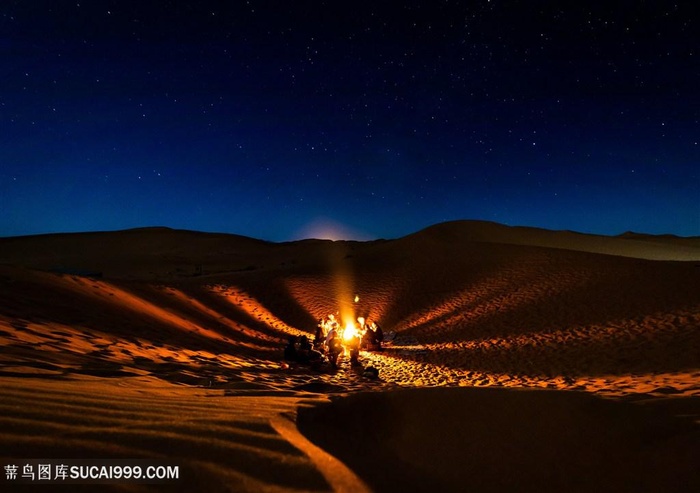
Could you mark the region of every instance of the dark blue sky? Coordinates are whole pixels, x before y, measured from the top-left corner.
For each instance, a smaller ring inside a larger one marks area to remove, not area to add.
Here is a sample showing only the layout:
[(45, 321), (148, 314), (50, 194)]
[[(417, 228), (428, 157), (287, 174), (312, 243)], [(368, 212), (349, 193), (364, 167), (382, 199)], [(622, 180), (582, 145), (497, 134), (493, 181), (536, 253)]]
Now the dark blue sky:
[(25, 0), (0, 3), (0, 237), (51, 232), (107, 230), (156, 225), (239, 234), (277, 241), (332, 234), (362, 239), (398, 237), (447, 219), (482, 219), (510, 224), (616, 235), (627, 230), (700, 236), (700, 55), (695, 36), (700, 29), (695, 1), (404, 1), (151, 1)]

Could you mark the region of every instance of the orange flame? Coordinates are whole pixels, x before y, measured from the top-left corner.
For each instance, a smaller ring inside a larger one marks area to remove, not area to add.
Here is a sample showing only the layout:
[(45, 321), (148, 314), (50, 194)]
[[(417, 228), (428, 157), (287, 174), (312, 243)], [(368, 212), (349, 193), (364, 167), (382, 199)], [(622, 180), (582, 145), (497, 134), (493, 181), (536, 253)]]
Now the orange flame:
[(357, 336), (359, 333), (354, 323), (355, 322), (350, 321), (348, 323), (347, 321), (343, 334), (343, 339), (347, 341), (351, 340), (352, 338)]

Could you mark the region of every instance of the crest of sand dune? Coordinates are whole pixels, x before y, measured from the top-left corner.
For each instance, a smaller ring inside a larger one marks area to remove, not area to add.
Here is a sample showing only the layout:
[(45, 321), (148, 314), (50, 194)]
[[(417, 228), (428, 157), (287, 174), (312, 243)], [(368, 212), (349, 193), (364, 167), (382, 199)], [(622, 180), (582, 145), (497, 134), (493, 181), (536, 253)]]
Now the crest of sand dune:
[[(539, 491), (693, 491), (684, 486), (700, 484), (691, 458), (697, 456), (700, 385), (700, 239), (631, 234), (607, 237), (467, 221), (441, 224), (400, 239), (358, 242), (311, 240), (277, 244), (236, 236), (155, 228), (117, 232), (39, 236), (0, 239), (0, 377), (7, 392), (0, 408), (0, 446), (6, 460), (22, 457), (174, 457), (191, 472), (181, 491), (200, 481), (216, 490), (254, 491), (393, 490), (422, 491), (432, 485), (453, 492), (467, 479), (481, 491), (530, 491), (521, 484), (536, 484)], [(380, 380), (367, 379), (349, 366), (344, 356), (336, 374), (284, 366), (281, 348), (289, 335), (313, 334), (319, 319), (331, 313), (371, 320), (396, 337), (380, 352), (361, 354), (362, 363), (379, 369)], [(437, 386), (462, 387), (543, 388), (569, 392), (500, 392), (485, 394), (457, 388), (442, 393), (424, 389)], [(297, 412), (302, 416), (302, 429), (313, 445), (293, 427)], [(379, 391), (367, 397), (349, 395), (365, 390)], [(585, 472), (591, 469), (603, 471), (598, 480)], [(554, 460), (563, 461), (557, 472), (550, 469)], [(415, 388), (415, 393), (396, 392), (401, 387)], [(600, 404), (600, 395), (617, 401)], [(327, 407), (335, 418), (321, 417)]]
[(700, 261), (700, 237), (679, 237), (671, 235), (648, 235), (629, 232), (613, 237), (579, 233), (571, 231), (554, 231), (525, 227), (509, 227), (497, 223), (478, 221), (454, 221), (433, 226), (413, 235), (429, 237), (433, 240), (443, 241), (500, 243), (505, 244), (543, 247), (655, 260)]

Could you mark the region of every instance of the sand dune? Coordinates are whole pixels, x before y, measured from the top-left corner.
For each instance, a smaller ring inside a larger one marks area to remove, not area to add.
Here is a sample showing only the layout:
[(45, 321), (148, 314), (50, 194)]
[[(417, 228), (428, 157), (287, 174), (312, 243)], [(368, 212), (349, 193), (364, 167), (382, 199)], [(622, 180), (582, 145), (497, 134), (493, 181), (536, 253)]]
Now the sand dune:
[[(187, 478), (170, 487), (185, 491), (200, 483), (213, 491), (286, 491), (367, 490), (458, 491), (468, 481), (474, 491), (692, 491), (700, 486), (693, 457), (697, 458), (700, 384), (700, 239), (630, 234), (608, 237), (510, 227), (482, 222), (443, 223), (400, 239), (368, 242), (305, 241), (277, 244), (242, 237), (154, 228), (116, 232), (0, 239), (0, 380), (3, 385), (0, 442), (3, 458), (175, 458), (188, 472)], [(380, 380), (368, 379), (343, 361), (337, 374), (283, 365), (280, 351), (287, 335), (312, 334), (318, 319), (343, 308), (373, 320), (397, 337), (380, 353), (362, 353), (362, 363), (380, 369)], [(301, 430), (315, 445), (294, 430), (297, 413)], [(498, 387), (500, 391), (478, 392), (481, 386)]]
[(554, 231), (525, 227), (509, 227), (497, 223), (478, 221), (456, 221), (434, 225), (412, 236), (425, 236), (434, 241), (481, 242), (543, 247), (655, 260), (700, 261), (700, 237), (679, 237), (671, 235), (650, 235), (628, 232), (615, 237), (611, 237), (567, 231)]

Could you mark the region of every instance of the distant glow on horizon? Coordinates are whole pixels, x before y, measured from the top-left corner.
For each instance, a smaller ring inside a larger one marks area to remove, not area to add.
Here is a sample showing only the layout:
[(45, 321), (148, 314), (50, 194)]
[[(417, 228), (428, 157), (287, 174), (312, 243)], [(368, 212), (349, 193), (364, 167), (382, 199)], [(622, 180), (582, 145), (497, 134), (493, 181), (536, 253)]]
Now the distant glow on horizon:
[(335, 241), (345, 240), (364, 241), (374, 239), (365, 233), (358, 231), (339, 222), (324, 218), (320, 218), (311, 222), (302, 228), (300, 232), (297, 234), (295, 239), (323, 239)]

